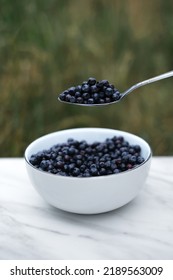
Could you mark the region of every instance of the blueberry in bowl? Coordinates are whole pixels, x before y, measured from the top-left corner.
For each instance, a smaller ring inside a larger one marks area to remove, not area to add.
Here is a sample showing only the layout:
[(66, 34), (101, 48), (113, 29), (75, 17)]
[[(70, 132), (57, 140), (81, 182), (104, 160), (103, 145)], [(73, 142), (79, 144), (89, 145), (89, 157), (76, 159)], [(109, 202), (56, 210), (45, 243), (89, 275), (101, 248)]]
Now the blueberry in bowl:
[(66, 211), (82, 214), (96, 214), (111, 211), (124, 205), (130, 201), (137, 195), (144, 184), (149, 171), (152, 156), (150, 147), (145, 140), (133, 134), (126, 132), (112, 129), (102, 128), (78, 128), (74, 129), (70, 129), (54, 132), (41, 137), (32, 142), (25, 150), (25, 160), (27, 172), (32, 183), (38, 192), (47, 202), (53, 206)]

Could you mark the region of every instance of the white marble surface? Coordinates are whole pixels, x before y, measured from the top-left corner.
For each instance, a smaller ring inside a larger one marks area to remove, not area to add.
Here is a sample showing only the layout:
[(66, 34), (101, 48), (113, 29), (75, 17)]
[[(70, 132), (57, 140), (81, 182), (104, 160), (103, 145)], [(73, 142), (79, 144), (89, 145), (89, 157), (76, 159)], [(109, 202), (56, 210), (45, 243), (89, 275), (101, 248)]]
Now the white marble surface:
[(129, 204), (117, 210), (108, 213), (97, 215), (79, 215), (67, 213), (49, 206), (37, 193), (31, 184), (26, 173), (24, 159), (15, 159), (5, 158), (0, 159), (0, 259), (59, 259), (63, 260), (70, 259), (85, 259), (89, 260), (94, 259), (104, 259), (108, 260), (125, 259), (169, 259), (173, 260), (173, 157), (154, 157), (152, 160), (151, 170), (145, 186), (138, 196)]

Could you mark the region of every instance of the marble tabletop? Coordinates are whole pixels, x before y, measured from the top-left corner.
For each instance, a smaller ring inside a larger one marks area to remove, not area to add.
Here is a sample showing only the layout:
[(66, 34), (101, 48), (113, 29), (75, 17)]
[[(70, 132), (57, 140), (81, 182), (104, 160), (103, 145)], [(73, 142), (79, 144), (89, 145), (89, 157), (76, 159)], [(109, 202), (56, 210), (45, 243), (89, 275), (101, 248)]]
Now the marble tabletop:
[(0, 260), (6, 260), (10, 259), (31, 260), (54, 260), (117, 260), (145, 259), (149, 260), (156, 259), (160, 259), (173, 260), (173, 157), (153, 157), (149, 176), (144, 187), (138, 196), (131, 202), (125, 206), (108, 213), (96, 215), (80, 215), (64, 212), (48, 205), (37, 193), (31, 184), (25, 169), (24, 158), (0, 158)]

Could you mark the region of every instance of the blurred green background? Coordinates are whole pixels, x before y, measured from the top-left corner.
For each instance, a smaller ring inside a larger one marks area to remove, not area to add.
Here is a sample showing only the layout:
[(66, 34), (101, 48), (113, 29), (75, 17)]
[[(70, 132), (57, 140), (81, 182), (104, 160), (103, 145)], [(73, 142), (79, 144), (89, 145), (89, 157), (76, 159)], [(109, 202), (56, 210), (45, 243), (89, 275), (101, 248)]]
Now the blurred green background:
[(121, 91), (138, 82), (173, 69), (173, 0), (154, 0), (150, 1), (136, 0), (89, 0), (85, 1), (71, 0), (14, 0), (0, 0), (0, 150), (0, 157), (22, 156), (27, 145), (38, 137), (51, 132), (67, 128), (92, 126), (113, 128), (128, 131), (136, 134), (148, 141), (152, 148), (154, 155), (173, 155), (173, 78), (166, 79), (139, 89), (127, 97), (121, 102), (115, 105), (96, 108), (90, 108), (66, 105), (56, 101), (59, 93), (70, 86), (79, 84), (93, 75), (97, 80), (107, 79)]

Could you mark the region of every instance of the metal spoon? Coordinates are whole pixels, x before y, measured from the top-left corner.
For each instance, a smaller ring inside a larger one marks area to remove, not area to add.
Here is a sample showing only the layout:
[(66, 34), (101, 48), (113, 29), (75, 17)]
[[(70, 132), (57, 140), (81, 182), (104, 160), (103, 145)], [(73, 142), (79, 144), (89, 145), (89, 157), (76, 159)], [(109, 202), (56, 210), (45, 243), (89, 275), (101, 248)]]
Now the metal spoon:
[(171, 77), (173, 76), (173, 71), (171, 71), (160, 75), (143, 81), (136, 84), (132, 86), (128, 89), (120, 94), (120, 98), (117, 100), (109, 103), (95, 104), (88, 104), (76, 103), (72, 103), (64, 101), (62, 101), (58, 96), (58, 100), (61, 102), (75, 105), (86, 106), (101, 106), (108, 105), (116, 103), (120, 101), (126, 96), (130, 93), (138, 88), (154, 82)]

